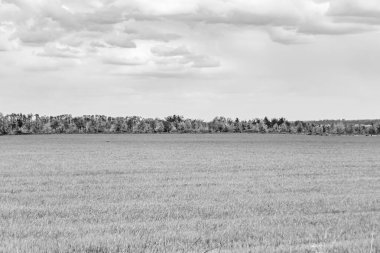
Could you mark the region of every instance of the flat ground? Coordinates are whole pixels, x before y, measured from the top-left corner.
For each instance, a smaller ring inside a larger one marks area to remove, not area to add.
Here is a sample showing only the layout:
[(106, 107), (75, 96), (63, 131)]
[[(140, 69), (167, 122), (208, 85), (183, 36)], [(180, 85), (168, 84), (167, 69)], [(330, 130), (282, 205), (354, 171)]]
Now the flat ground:
[(215, 134), (211, 135), (72, 135), (6, 136), (0, 137), (0, 252), (207, 252), (330, 252), (380, 252), (380, 137), (316, 136), (240, 134)]

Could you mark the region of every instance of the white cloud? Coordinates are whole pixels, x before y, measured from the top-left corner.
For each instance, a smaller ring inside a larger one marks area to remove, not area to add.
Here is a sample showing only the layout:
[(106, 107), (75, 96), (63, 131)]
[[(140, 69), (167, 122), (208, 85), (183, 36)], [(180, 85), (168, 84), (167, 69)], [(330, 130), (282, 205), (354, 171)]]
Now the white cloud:
[(12, 39), (11, 37), (14, 31), (14, 25), (13, 23), (5, 22), (0, 22), (0, 51), (8, 51), (16, 49), (19, 47), (19, 41), (16, 39)]
[(16, 24), (16, 28), (12, 38), (20, 39), (23, 43), (32, 45), (37, 46), (43, 45), (48, 42), (56, 40), (65, 34), (64, 28), (60, 26), (60, 24), (53, 20), (45, 17), (43, 18), (35, 17), (31, 17), (23, 22), (22, 24)]
[(144, 40), (151, 40), (156, 41), (169, 42), (173, 40), (177, 40), (177, 39), (181, 38), (181, 36), (177, 34), (173, 33), (158, 33), (153, 32), (149, 33), (141, 34), (141, 35), (137, 37), (137, 39)]
[[(94, 0), (81, 2), (70, 0), (37, 0), (32, 2), (24, 0), (3, 0), (0, 4), (0, 20), (15, 21), (18, 25), (17, 30), (14, 36), (26, 44), (41, 45), (71, 34), (71, 38), (84, 31), (99, 31), (99, 37), (112, 32), (118, 25), (135, 19), (134, 27), (125, 27), (124, 34), (111, 37), (106, 41), (111, 45), (126, 48), (133, 48), (137, 46), (133, 40), (154, 40), (168, 42), (186, 36), (186, 34), (178, 34), (178, 31), (154, 31), (171, 22), (178, 22), (190, 25), (194, 23), (204, 23), (208, 24), (223, 23), (238, 26), (263, 26), (268, 27), (270, 37), (275, 41), (288, 44), (301, 42), (295, 34), (323, 34), (334, 35), (373, 31), (379, 27), (370, 27), (360, 24), (364, 22), (375, 23), (379, 20), (380, 7), (377, 0), (360, 1), (356, 0), (332, 0), (328, 1), (296, 0), (285, 0), (281, 1), (271, 0), (231, 0), (227, 1), (217, 0), (191, 0), (186, 2), (174, 0), (153, 1), (141, 0), (122, 1), (118, 0)], [(148, 25), (142, 25), (142, 20), (152, 22)]]
[[(178, 105), (182, 113), (188, 112), (200, 117), (244, 111), (244, 115), (249, 117), (258, 113), (281, 113), (291, 109), (293, 115), (305, 117), (340, 115), (342, 106), (357, 111), (358, 117), (364, 112), (376, 112), (379, 74), (378, 63), (380, 36), (380, 16), (380, 2), (376, 0), (160, 0), (0, 0), (0, 88), (8, 93), (0, 92), (0, 107), (10, 111), (23, 107), (37, 112), (46, 108), (53, 110), (57, 104), (65, 113), (70, 106), (88, 96), (89, 89), (97, 102), (83, 104), (82, 110), (92, 109), (97, 113), (105, 108), (111, 113), (125, 113), (125, 108), (138, 108), (154, 114), (164, 111), (159, 105), (165, 104), (166, 112), (173, 110), (173, 102)], [(41, 93), (45, 91), (53, 93), (64, 102), (52, 98), (52, 106), (31, 107), (41, 103)], [(138, 90), (141, 100), (120, 99), (125, 94), (116, 91), (130, 89)], [(29, 91), (12, 106), (2, 102), (19, 96), (18, 90)], [(359, 108), (362, 103), (356, 103), (358, 95), (368, 102), (367, 107)], [(306, 103), (310, 103), (314, 110), (299, 112)], [(230, 103), (222, 103), (214, 97), (228, 97)], [(159, 99), (153, 100), (146, 99), (146, 94)], [(344, 103), (336, 107), (336, 100)], [(110, 85), (110, 89), (104, 89), (104, 84)], [(36, 88), (39, 82), (43, 88)], [(311, 104), (309, 97), (315, 98)], [(60, 92), (54, 92), (58, 86)], [(78, 110), (71, 113), (83, 113)]]
[(192, 67), (195, 68), (213, 68), (218, 67), (220, 66), (220, 62), (218, 60), (211, 57), (201, 55), (199, 56), (194, 56), (190, 59), (192, 59)]
[(114, 65), (119, 65), (134, 66), (143, 65), (147, 63), (147, 60), (146, 60), (136, 57), (129, 58), (125, 57), (117, 56), (113, 57), (109, 56), (107, 57), (103, 57), (103, 63)]
[(18, 63), (18, 66), (27, 71), (30, 72), (60, 71), (69, 69), (73, 67), (73, 66), (77, 66), (81, 63), (76, 59), (66, 58), (59, 59), (54, 57), (44, 58), (41, 57), (36, 59), (32, 58), (27, 58), (22, 61), (24, 62)]
[(109, 45), (122, 48), (136, 48), (136, 43), (132, 41), (130, 37), (124, 34), (117, 34), (109, 37), (106, 41)]
[(109, 47), (109, 45), (103, 41), (92, 41), (91, 43), (90, 41), (90, 45), (91, 47), (100, 48), (104, 48)]
[(337, 22), (356, 23), (376, 24), (380, 24), (380, 2), (376, 0), (368, 0), (364, 1), (354, 0), (336, 0), (331, 2), (331, 6), (327, 14), (328, 15), (334, 18)]
[(37, 53), (38, 56), (50, 57), (67, 58), (79, 58), (85, 56), (84, 52), (81, 49), (58, 43), (50, 43), (52, 44), (47, 44), (44, 48), (42, 52)]
[(172, 56), (180, 56), (189, 55), (190, 53), (188, 49), (185, 46), (173, 47), (168, 46), (164, 45), (159, 45), (152, 48), (151, 51), (154, 55), (159, 56), (169, 57)]
[[(0, 34), (0, 51), (7, 51), (25, 47), (37, 48), (37, 56), (46, 56), (58, 58), (86, 58), (82, 61), (92, 64), (104, 63), (128, 66), (147, 66), (146, 61), (152, 62), (158, 69), (145, 69), (150, 72), (163, 69), (204, 68), (226, 66), (222, 50), (218, 51), (210, 46), (219, 42), (205, 33), (212, 30), (222, 38), (224, 33), (227, 38), (234, 29), (243, 32), (265, 31), (272, 41), (286, 45), (312, 43), (318, 39), (318, 35), (341, 35), (363, 33), (379, 30), (380, 18), (380, 3), (376, 0), (260, 0), (190, 0), (186, 1), (170, 0), (155, 1), (147, 0), (89, 0), (85, 1), (67, 0), (1, 0), (0, 5), (0, 23), (12, 24), (12, 28)], [(110, 56), (100, 51), (113, 48), (117, 50)], [(129, 56), (123, 56), (126, 49), (136, 51)], [(149, 48), (149, 52), (144, 52), (141, 58), (140, 51), (147, 51), (141, 48)], [(209, 45), (203, 45), (205, 37)]]
[(369, 17), (373, 17), (380, 18), (380, 2), (376, 0), (368, 0), (364, 1), (360, 0), (333, 0), (335, 1), (331, 1), (330, 8), (328, 14), (334, 16), (354, 16)]
[(288, 45), (289, 44), (299, 44), (310, 43), (314, 40), (314, 36), (312, 35), (299, 34), (295, 28), (277, 27), (271, 27), (268, 29), (268, 33), (271, 39), (276, 42)]
[(160, 45), (152, 48), (151, 50), (152, 54), (158, 57), (155, 61), (156, 64), (168, 67), (172, 67), (179, 68), (186, 65), (186, 66), (196, 68), (204, 68), (219, 67), (221, 63), (216, 59), (212, 57), (206, 55), (202, 55), (192, 52), (188, 48), (184, 46), (172, 47), (165, 45)]
[(21, 12), (20, 13), (20, 9), (17, 6), (10, 3), (0, 1), (0, 22), (4, 21), (17, 20), (18, 20), (19, 17)]

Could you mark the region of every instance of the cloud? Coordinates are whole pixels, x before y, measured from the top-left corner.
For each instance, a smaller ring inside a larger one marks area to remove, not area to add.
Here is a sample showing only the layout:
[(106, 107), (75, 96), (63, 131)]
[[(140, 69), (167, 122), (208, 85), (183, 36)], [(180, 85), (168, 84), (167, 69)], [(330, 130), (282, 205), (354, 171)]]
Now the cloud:
[(91, 47), (100, 48), (104, 48), (109, 47), (109, 45), (103, 41), (92, 41), (91, 43), (90, 41), (90, 45)]
[(123, 16), (123, 9), (110, 6), (112, 7), (107, 7), (99, 9), (94, 12), (85, 14), (83, 20), (86, 23), (102, 24), (111, 25), (119, 23), (125, 20)]
[(181, 36), (177, 34), (173, 33), (158, 33), (153, 32), (149, 33), (145, 33), (135, 37), (138, 39), (143, 40), (151, 40), (165, 42), (169, 42), (173, 40), (177, 40), (177, 39), (181, 38)]
[(152, 54), (160, 58), (155, 60), (155, 63), (162, 66), (179, 68), (178, 67), (186, 65), (195, 68), (203, 68), (220, 67), (220, 62), (216, 59), (212, 57), (191, 52), (188, 48), (184, 46), (172, 47), (164, 45), (160, 45), (152, 48), (151, 50)]
[(19, 63), (20, 67), (25, 70), (31, 72), (60, 71), (66, 69), (68, 69), (79, 64), (79, 62), (75, 59), (66, 58), (62, 58), (62, 61), (57, 58), (51, 57), (42, 59), (41, 57), (36, 59), (27, 58), (21, 63)]
[(48, 18), (31, 18), (27, 20), (23, 24), (19, 25), (16, 24), (16, 28), (14, 34), (11, 36), (16, 39), (20, 39), (23, 43), (32, 45), (37, 46), (56, 40), (64, 35), (64, 29), (55, 21)]
[(50, 57), (67, 58), (79, 58), (84, 56), (84, 54), (82, 50), (81, 49), (72, 47), (67, 45), (63, 45), (59, 43), (52, 43), (54, 44), (49, 44), (45, 46), (42, 52), (37, 53), (38, 56)]
[[(275, 41), (286, 44), (299, 43), (299, 39), (290, 39), (290, 31), (300, 34), (317, 34), (336, 35), (372, 31), (379, 28), (365, 26), (358, 23), (379, 23), (380, 11), (380, 5), (377, 0), (360, 1), (356, 0), (327, 0), (323, 1), (309, 0), (285, 0), (281, 1), (271, 0), (231, 0), (227, 1), (217, 0), (190, 0), (185, 3), (174, 0), (166, 0), (153, 2), (145, 0), (133, 0), (129, 1), (113, 0), (93, 0), (82, 3), (71, 0), (37, 0), (32, 3), (25, 0), (2, 0), (0, 9), (8, 11), (0, 11), (0, 19), (14, 19), (19, 25), (15, 36), (25, 43), (30, 44), (42, 44), (53, 41), (58, 38), (69, 33), (79, 33), (85, 30), (92, 31), (112, 32), (116, 25), (134, 20), (135, 29), (125, 28), (125, 33), (130, 36), (121, 35), (116, 37), (109, 38), (107, 42), (114, 47), (132, 48), (136, 47), (134, 40), (153, 40), (167, 42), (180, 38), (184, 36), (173, 31), (155, 32), (156, 28), (161, 28), (165, 23), (178, 22), (185, 24), (198, 23), (212, 24), (221, 23), (237, 26), (258, 26), (269, 27), (268, 31), (271, 38)], [(147, 26), (142, 22), (152, 22)], [(6, 12), (12, 12), (14, 16), (8, 14)], [(152, 23), (154, 28), (148, 28)]]
[(215, 3), (211, 5), (210, 1), (199, 3), (199, 6), (194, 10), (185, 14), (173, 15), (173, 18), (190, 22), (199, 22), (211, 24), (216, 23), (221, 23), (233, 25), (253, 25), (257, 26), (270, 25), (294, 25), (301, 19), (303, 14), (295, 8), (293, 8), (293, 4), (284, 4), (284, 1), (274, 3), (270, 0), (264, 1), (240, 1), (235, 0), (231, 1), (214, 1)]
[(9, 51), (10, 49), (7, 39), (4, 39), (1, 35), (0, 37), (0, 52), (3, 51)]
[(327, 15), (333, 17), (336, 21), (341, 22), (361, 23), (374, 24), (380, 24), (380, 2), (376, 0), (368, 0), (364, 1), (352, 0), (336, 0), (331, 2), (329, 11), (328, 11)]
[(0, 22), (4, 21), (8, 21), (16, 19), (17, 20), (20, 14), (21, 13), (19, 8), (15, 5), (10, 3), (0, 1)]
[(136, 48), (136, 46), (135, 42), (132, 41), (128, 36), (124, 35), (113, 35), (113, 36), (107, 39), (106, 41), (109, 45), (117, 47), (126, 48)]
[(135, 20), (128, 20), (121, 23), (115, 26), (115, 30), (116, 30), (121, 34), (127, 35), (130, 38), (134, 40), (153, 41), (164, 42), (168, 42), (179, 39), (183, 36), (174, 32), (166, 23), (160, 22), (143, 21), (139, 22)]
[(190, 65), (194, 68), (213, 68), (218, 67), (220, 66), (220, 62), (218, 60), (208, 56), (204, 56), (203, 55), (199, 56), (194, 56), (190, 59), (192, 59), (192, 65)]
[(364, 1), (354, 0), (333, 0), (335, 1), (331, 1), (329, 10), (327, 14), (329, 15), (336, 16), (355, 16), (370, 17), (374, 17), (379, 18), (380, 16), (380, 2), (376, 0), (368, 0)]
[[(210, 24), (214, 24), (221, 23), (236, 26), (256, 26), (269, 27), (268, 31), (270, 36), (274, 41), (286, 44), (298, 43), (305, 40), (305, 37), (301, 38), (302, 34), (311, 35), (317, 35), (321, 34), (328, 35), (333, 35), (352, 34), (364, 32), (369, 32), (380, 29), (377, 27), (367, 26), (355, 21), (352, 17), (344, 22), (342, 20), (332, 19), (330, 16), (345, 15), (336, 10), (339, 2), (345, 2), (345, 0), (328, 1), (318, 2), (308, 0), (276, 1), (269, 0), (267, 1), (256, 0), (252, 1), (247, 1), (231, 0), (233, 1), (223, 2), (219, 1), (216, 5), (211, 5), (209, 0), (199, 4), (197, 9), (183, 15), (173, 15), (173, 19), (180, 20), (187, 22), (194, 22)], [(364, 4), (368, 8), (360, 7), (356, 7), (349, 11), (353, 13), (358, 12), (363, 16), (370, 19), (373, 22), (374, 17), (379, 17), (378, 9), (370, 11), (370, 6), (374, 5)], [(301, 36), (291, 36), (291, 32), (295, 35), (300, 34)], [(360, 16), (356, 13), (356, 17)]]
[(43, 31), (24, 30), (18, 32), (17, 36), (15, 36), (15, 38), (19, 38), (22, 42), (26, 44), (35, 45), (40, 46), (38, 45), (44, 44), (51, 41), (53, 41), (58, 37), (53, 33), (55, 32)]
[[(321, 34), (328, 35), (337, 35), (366, 32), (378, 30), (378, 27), (375, 28), (361, 25), (352, 18), (346, 22), (342, 23), (342, 19), (337, 22), (329, 16), (342, 15), (337, 9), (342, 9), (341, 5), (348, 6), (343, 2), (355, 2), (356, 5), (350, 4), (350, 12), (358, 16), (365, 17), (372, 22), (378, 17), (378, 3), (374, 0), (369, 0), (370, 4), (366, 4), (358, 5), (359, 1), (346, 0), (324, 1), (300, 0), (286, 0), (282, 1), (268, 0), (259, 0), (247, 1), (239, 0), (221, 1), (217, 0), (195, 1), (181, 7), (169, 0), (164, 2), (172, 8), (163, 9), (161, 5), (157, 3), (145, 8), (140, 6), (143, 13), (154, 13), (156, 16), (187, 23), (195, 23), (216, 24), (221, 23), (236, 26), (258, 26), (269, 27), (270, 36), (276, 41), (282, 43), (286, 40), (286, 44), (300, 43), (300, 39), (289, 39), (290, 34), (289, 31), (294, 31), (295, 34), (317, 35)], [(280, 39), (279, 36), (288, 38)], [(280, 30), (284, 33), (279, 34)]]
[(314, 36), (310, 35), (299, 34), (295, 28), (277, 27), (271, 27), (268, 29), (268, 33), (271, 39), (276, 42), (287, 45), (292, 44), (299, 44), (310, 43), (314, 40)]
[(154, 55), (159, 56), (167, 57), (176, 56), (180, 56), (189, 55), (190, 53), (188, 49), (184, 46), (176, 47), (172, 47), (164, 45), (160, 45), (152, 48), (151, 51)]
[(128, 73), (128, 76), (130, 76), (141, 79), (151, 78), (152, 79), (189, 79), (194, 80), (196, 79), (207, 78), (207, 75), (201, 76), (203, 75), (199, 75), (199, 71), (196, 71), (196, 69), (176, 69), (174, 72), (174, 69), (164, 69), (166, 70), (158, 69), (160, 70), (139, 71), (131, 73)]
[[(336, 102), (358, 112), (350, 115), (363, 117), (363, 112), (374, 113), (375, 102), (365, 108), (352, 105), (359, 101), (376, 101), (375, 96), (378, 87), (379, 73), (377, 64), (380, 39), (379, 0), (159, 0), (0, 0), (0, 86), (4, 92), (0, 92), (0, 106), (9, 111), (23, 107), (27, 109), (40, 103), (40, 94), (47, 91), (55, 93), (51, 104), (56, 105), (58, 100), (70, 98), (72, 103), (67, 103), (59, 109), (55, 106), (42, 106), (33, 110), (61, 110), (74, 109), (77, 114), (89, 110), (115, 113), (118, 108), (138, 108), (148, 113), (173, 111), (173, 101), (186, 112), (218, 114), (222, 111), (230, 115), (244, 111), (246, 116), (259, 113), (276, 115), (284, 113), (299, 112), (300, 105), (307, 103), (314, 106), (318, 113), (313, 117), (341, 116), (341, 106), (335, 106)], [(223, 106), (211, 96), (198, 99), (178, 96), (184, 91), (229, 95), (232, 102)], [(133, 102), (124, 94), (113, 95), (120, 89), (128, 89), (132, 87), (140, 90), (141, 100)], [(5, 103), (10, 99), (19, 95), (20, 91), (26, 94), (16, 103)], [(148, 100), (145, 94), (162, 94), (158, 100)], [(83, 101), (90, 89), (97, 99)], [(340, 96), (347, 102), (338, 99), (326, 100), (320, 97)], [(310, 110), (303, 113), (304, 118), (310, 117)], [(109, 89), (104, 89), (104, 84), (112, 84)], [(66, 104), (80, 103), (75, 108)], [(166, 111), (160, 105), (164, 103), (168, 105)], [(335, 108), (335, 114), (325, 114), (330, 112)], [(43, 84), (44, 88), (37, 88), (38, 84)], [(188, 109), (182, 106), (188, 102)]]
[(318, 35), (337, 35), (354, 34), (375, 31), (377, 28), (370, 26), (361, 24), (341, 23), (333, 23), (325, 21), (315, 22), (309, 21), (311, 22), (306, 22), (301, 25), (297, 28), (297, 32), (301, 34)]
[(13, 31), (14, 33), (14, 28), (12, 23), (3, 22), (1, 23), (0, 24), (0, 51), (8, 51), (16, 49), (19, 47), (19, 41), (16, 39), (11, 39)]
[(131, 58), (123, 57), (117, 56), (119, 57), (113, 57), (109, 56), (107, 57), (103, 57), (102, 62), (106, 64), (116, 65), (120, 65), (133, 66), (143, 65), (147, 63), (147, 60), (135, 57)]
[[(234, 31), (244, 32), (265, 31), (273, 42), (285, 45), (311, 43), (317, 40), (319, 35), (336, 36), (348, 34), (367, 33), (380, 30), (380, 3), (376, 0), (249, 0), (189, 0), (185, 2), (176, 0), (150, 1), (152, 0), (89, 0), (85, 1), (67, 0), (0, 0), (0, 28), (4, 22), (12, 26), (7, 32), (0, 34), (0, 51), (7, 51), (19, 48), (32, 48), (38, 52), (35, 56), (62, 58), (79, 58), (83, 61), (125, 66), (147, 66), (149, 62), (161, 70), (178, 69), (216, 68), (226, 64), (223, 50), (209, 50), (213, 41), (216, 45), (224, 33), (227, 38)], [(209, 35), (209, 30), (218, 35), (218, 39)], [(113, 50), (110, 56), (104, 51)], [(146, 72), (154, 70), (146, 68)], [(129, 55), (124, 57), (126, 50)]]
[(24, 70), (32, 72), (37, 72), (54, 71), (59, 71), (61, 69), (59, 65), (60, 64), (44, 64), (46, 63), (37, 64), (33, 63), (35, 64), (28, 64), (28, 65), (24, 67)]

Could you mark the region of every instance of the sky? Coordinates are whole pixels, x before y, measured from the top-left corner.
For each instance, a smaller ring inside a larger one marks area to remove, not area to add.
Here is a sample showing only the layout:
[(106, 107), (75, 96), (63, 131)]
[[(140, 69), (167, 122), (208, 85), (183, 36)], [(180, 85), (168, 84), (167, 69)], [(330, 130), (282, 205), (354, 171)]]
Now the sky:
[(290, 120), (347, 119), (369, 119), (380, 118), (380, 1), (374, 0), (151, 0), (0, 0), (0, 112), (5, 113), (38, 113), (42, 115), (56, 115), (65, 114), (80, 115), (97, 114), (115, 116), (163, 117), (176, 114), (191, 118), (210, 120), (215, 116), (238, 117), (244, 119), (267, 117), (285, 117)]

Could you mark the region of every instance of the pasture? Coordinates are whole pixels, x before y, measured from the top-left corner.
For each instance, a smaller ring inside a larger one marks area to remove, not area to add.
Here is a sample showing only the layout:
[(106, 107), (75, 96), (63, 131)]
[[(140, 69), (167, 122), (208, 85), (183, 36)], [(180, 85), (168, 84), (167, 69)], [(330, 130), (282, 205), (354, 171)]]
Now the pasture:
[(380, 252), (380, 137), (277, 135), (243, 134), (176, 134), (150, 135), (56, 135), (6, 136), (0, 137), (0, 252), (99, 252), (337, 252)]

